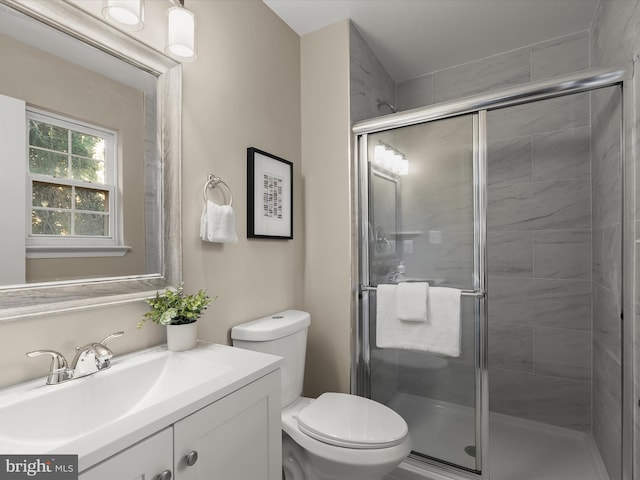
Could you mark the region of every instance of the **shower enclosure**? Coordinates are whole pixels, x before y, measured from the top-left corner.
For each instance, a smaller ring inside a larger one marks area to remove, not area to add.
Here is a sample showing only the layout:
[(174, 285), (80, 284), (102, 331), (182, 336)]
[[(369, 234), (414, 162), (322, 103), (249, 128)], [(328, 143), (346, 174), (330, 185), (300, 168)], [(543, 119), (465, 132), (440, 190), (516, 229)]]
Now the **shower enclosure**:
[[(622, 94), (625, 71), (598, 70), (356, 123), (359, 202), (359, 259), (357, 340), (353, 376), (353, 391), (386, 404), (404, 416), (415, 444), (408, 462), (415, 469), (445, 471), (455, 478), (623, 480), (623, 426), (629, 406), (623, 404), (622, 315), (622, 189), (623, 169)], [(419, 282), (461, 289), (459, 356), (446, 356), (423, 349), (380, 348), (376, 323), (377, 285)]]

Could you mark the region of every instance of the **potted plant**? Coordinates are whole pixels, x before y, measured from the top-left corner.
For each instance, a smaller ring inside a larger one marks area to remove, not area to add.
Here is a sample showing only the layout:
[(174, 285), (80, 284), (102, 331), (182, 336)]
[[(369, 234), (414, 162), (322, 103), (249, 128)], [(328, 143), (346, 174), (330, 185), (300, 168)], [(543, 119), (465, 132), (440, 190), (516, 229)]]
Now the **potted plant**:
[(193, 348), (196, 344), (196, 322), (203, 312), (217, 297), (212, 298), (207, 295), (206, 290), (202, 289), (194, 294), (185, 294), (181, 283), (176, 290), (168, 289), (161, 293), (157, 291), (155, 297), (145, 299), (151, 310), (143, 314), (143, 318), (136, 327), (140, 328), (148, 319), (159, 325), (165, 325), (167, 329), (167, 346), (170, 351), (181, 351)]

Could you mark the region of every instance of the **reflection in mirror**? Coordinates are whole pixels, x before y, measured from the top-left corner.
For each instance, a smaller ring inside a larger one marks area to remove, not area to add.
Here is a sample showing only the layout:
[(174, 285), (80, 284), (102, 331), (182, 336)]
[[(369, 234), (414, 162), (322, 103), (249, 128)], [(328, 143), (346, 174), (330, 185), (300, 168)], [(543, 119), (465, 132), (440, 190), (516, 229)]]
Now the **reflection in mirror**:
[(171, 227), (179, 224), (179, 157), (180, 67), (174, 61), (145, 46), (73, 6), (62, 2), (26, 2), (22, 0), (0, 0), (0, 45), (0, 56), (3, 60), (0, 81), (0, 142), (3, 146), (3, 174), (0, 180), (0, 210), (5, 226), (11, 225), (0, 242), (0, 257), (3, 267), (0, 277), (0, 319), (52, 311), (58, 307), (68, 309), (99, 303), (139, 298), (144, 292), (175, 283), (180, 277), (180, 233)]
[[(147, 266), (145, 251), (157, 255), (157, 245), (145, 245), (145, 224), (154, 229), (145, 218), (145, 189), (153, 196), (158, 182), (144, 183), (144, 164), (157, 162), (157, 151), (144, 145), (154, 146), (156, 133), (155, 115), (146, 115), (145, 109), (155, 109), (156, 78), (105, 53), (83, 45), (76, 45), (79, 41), (28, 17), (7, 11), (0, 11), (0, 56), (3, 60), (3, 68), (0, 72), (0, 94), (25, 103), (25, 108), (17, 117), (4, 119), (11, 124), (26, 123), (27, 138), (3, 137), (3, 144), (18, 142), (13, 150), (25, 149), (26, 156), (10, 160), (22, 164), (0, 180), (5, 188), (27, 177), (24, 194), (16, 194), (12, 209), (3, 209), (4, 222), (16, 226), (24, 221), (24, 226), (15, 229), (16, 240), (10, 246), (2, 246), (2, 259), (26, 260), (23, 268), (13, 268), (3, 274), (2, 284), (14, 284), (159, 273), (159, 261), (150, 258)], [(101, 59), (98, 69), (85, 58), (89, 56)], [(14, 207), (24, 198), (24, 208)]]
[(395, 237), (397, 229), (398, 221), (397, 215), (398, 209), (397, 201), (398, 197), (398, 177), (391, 173), (372, 166), (371, 168), (370, 187), (370, 193), (369, 197), (372, 203), (370, 207), (372, 222), (370, 236), (373, 248), (371, 250), (376, 258), (394, 256), (396, 253), (396, 244)]

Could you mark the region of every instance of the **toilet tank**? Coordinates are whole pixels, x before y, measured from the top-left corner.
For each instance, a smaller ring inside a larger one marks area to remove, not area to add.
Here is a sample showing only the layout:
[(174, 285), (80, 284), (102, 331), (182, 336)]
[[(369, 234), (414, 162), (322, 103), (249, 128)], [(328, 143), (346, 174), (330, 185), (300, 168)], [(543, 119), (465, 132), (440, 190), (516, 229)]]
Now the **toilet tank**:
[(286, 310), (252, 321), (234, 326), (231, 331), (231, 338), (235, 347), (276, 355), (283, 357), (283, 363), (281, 368), (282, 390), (281, 388), (282, 399), (281, 406), (285, 407), (301, 396), (303, 383), (306, 352), (307, 331), (310, 324), (310, 317), (309, 313), (297, 310)]

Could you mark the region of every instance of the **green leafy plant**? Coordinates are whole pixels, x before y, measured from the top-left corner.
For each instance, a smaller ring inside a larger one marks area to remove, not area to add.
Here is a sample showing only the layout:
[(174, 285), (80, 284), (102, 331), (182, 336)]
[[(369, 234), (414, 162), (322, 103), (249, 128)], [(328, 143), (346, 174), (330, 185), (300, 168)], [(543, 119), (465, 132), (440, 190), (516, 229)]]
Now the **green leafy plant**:
[(141, 328), (148, 319), (159, 325), (178, 325), (196, 322), (203, 312), (217, 297), (212, 298), (207, 295), (206, 290), (201, 289), (196, 294), (184, 294), (183, 287), (181, 283), (176, 290), (167, 290), (162, 293), (156, 291), (156, 296), (146, 300), (147, 304), (151, 307), (150, 311), (145, 313), (142, 320), (138, 323), (137, 327)]

